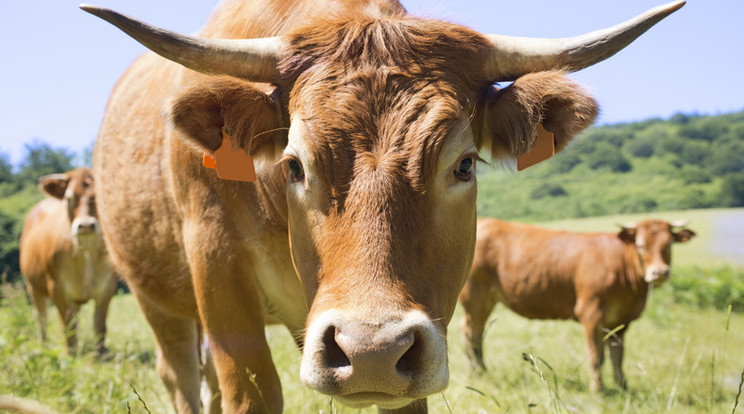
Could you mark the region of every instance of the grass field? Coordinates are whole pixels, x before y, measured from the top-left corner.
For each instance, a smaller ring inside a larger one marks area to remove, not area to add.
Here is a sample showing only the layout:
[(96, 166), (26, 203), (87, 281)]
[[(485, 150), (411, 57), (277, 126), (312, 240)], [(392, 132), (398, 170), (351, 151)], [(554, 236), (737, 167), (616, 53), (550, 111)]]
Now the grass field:
[[(457, 309), (449, 334), (451, 382), (447, 391), (429, 398), (430, 413), (733, 413), (744, 372), (744, 315), (674, 303), (668, 285), (654, 291), (644, 315), (631, 326), (626, 338), (625, 370), (630, 387), (626, 393), (613, 384), (609, 360), (603, 368), (606, 392), (598, 395), (588, 392), (589, 369), (580, 325), (574, 322), (558, 321), (528, 321), (500, 307), (492, 314), (485, 341), (486, 375), (472, 376), (469, 372), (458, 327), (461, 311)], [(118, 295), (113, 301), (109, 319), (108, 345), (112, 353), (108, 360), (98, 361), (94, 356), (91, 304), (84, 306), (80, 319), (80, 352), (76, 358), (67, 356), (54, 310), (50, 311), (50, 340), (44, 347), (39, 344), (31, 308), (20, 286), (4, 284), (0, 291), (0, 394), (12, 394), (41, 401), (62, 413), (173, 413), (167, 395), (154, 370), (154, 344), (151, 333), (131, 295)], [(270, 327), (267, 331), (283, 386), (286, 413), (376, 413), (374, 409), (350, 409), (334, 403), (331, 398), (305, 388), (298, 380), (300, 354), (284, 327)], [(691, 218), (692, 226), (700, 235), (696, 242), (674, 248), (675, 267), (704, 264), (713, 266), (722, 263), (716, 257), (707, 263), (711, 218), (702, 211), (652, 215), (666, 219)], [(632, 221), (639, 217), (626, 216), (547, 223), (549, 227), (585, 230), (607, 230), (616, 222)], [(740, 401), (736, 413), (744, 413), (744, 401)]]

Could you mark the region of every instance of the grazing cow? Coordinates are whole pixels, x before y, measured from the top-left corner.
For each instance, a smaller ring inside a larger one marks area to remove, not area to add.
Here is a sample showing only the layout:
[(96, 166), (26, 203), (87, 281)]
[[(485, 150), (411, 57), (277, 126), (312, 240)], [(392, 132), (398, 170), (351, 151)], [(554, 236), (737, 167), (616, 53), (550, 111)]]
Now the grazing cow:
[(107, 261), (107, 255), (97, 217), (93, 174), (88, 168), (78, 168), (65, 173), (44, 176), (39, 179), (39, 189), (49, 197), (34, 205), (24, 223), (20, 240), (20, 268), (39, 323), (39, 332), (42, 342), (46, 337), (47, 298), (51, 298), (58, 310), (70, 355), (76, 352), (76, 316), (81, 305), (93, 299), (95, 303), (94, 329), (97, 337), (97, 349), (100, 355), (105, 353), (106, 318), (110, 301), (116, 290), (116, 280)]
[[(127, 280), (155, 334), (158, 348), (157, 369), (179, 414), (199, 411), (198, 320), (204, 328), (221, 396), (221, 408), (229, 412), (281, 412), (283, 405), (281, 388), (264, 333), (265, 324), (277, 321), (288, 327), (302, 349), (301, 382), (350, 406), (378, 405), (381, 410), (426, 411), (426, 396), (443, 390), (448, 382), (445, 332), (471, 264), (475, 237), (475, 164), (478, 148), (487, 148), (494, 157), (514, 158), (534, 147), (539, 123), (554, 134), (557, 151), (592, 122), (597, 112), (595, 101), (558, 71), (578, 70), (610, 56), (683, 3), (668, 4), (617, 27), (568, 40), (541, 40), (484, 35), (453, 24), (410, 17), (396, 0), (315, 0), (255, 1), (223, 0), (198, 37), (186, 37), (159, 29), (106, 9), (83, 5), (83, 9), (106, 19), (160, 55), (146, 54), (131, 66), (112, 92), (94, 152), (94, 170), (100, 182), (101, 221), (115, 268)], [(217, 176), (250, 179), (255, 159), (256, 181), (224, 180)], [(493, 81), (515, 80), (514, 84), (498, 91)], [(201, 165), (216, 165), (217, 173)]]
[(500, 302), (524, 317), (535, 319), (577, 319), (584, 328), (592, 371), (590, 388), (598, 392), (602, 387), (600, 370), (604, 357), (603, 337), (609, 332), (620, 327), (611, 337), (609, 344), (616, 382), (625, 388), (625, 378), (622, 371), (623, 337), (630, 323), (640, 316), (645, 306), (648, 292), (651, 286), (659, 286), (670, 277), (671, 247), (672, 242), (688, 242), (696, 233), (688, 229), (672, 230), (685, 224), (681, 222), (669, 223), (658, 220), (647, 220), (636, 224), (624, 226), (619, 233), (579, 233), (549, 230), (522, 224), (512, 223), (487, 218), (478, 220), (475, 255), (470, 274), (459, 299), (465, 310), (461, 325), (468, 355), (474, 368), (485, 369), (482, 347), (482, 338), (485, 324), (496, 303)]

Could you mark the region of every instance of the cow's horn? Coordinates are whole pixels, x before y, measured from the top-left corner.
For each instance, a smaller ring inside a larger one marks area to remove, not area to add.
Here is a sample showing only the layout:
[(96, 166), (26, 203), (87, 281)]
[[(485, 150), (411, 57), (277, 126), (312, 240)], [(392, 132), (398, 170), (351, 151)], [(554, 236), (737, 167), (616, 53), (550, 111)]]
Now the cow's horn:
[(684, 5), (685, 0), (679, 0), (659, 6), (629, 20), (609, 28), (570, 38), (544, 39), (485, 34), (491, 42), (492, 46), (486, 59), (485, 71), (488, 79), (495, 82), (502, 81), (512, 81), (522, 75), (536, 71), (559, 69), (575, 71), (588, 67), (610, 57), (625, 47), (658, 22)]
[(684, 227), (690, 224), (690, 220), (686, 219), (681, 219), (683, 220), (676, 220), (669, 223), (671, 227)]
[(166, 58), (196, 71), (213, 74), (225, 74), (257, 82), (273, 82), (277, 80), (277, 65), (282, 42), (280, 37), (248, 39), (214, 39), (186, 36), (158, 28), (111, 10), (88, 4), (81, 4), (80, 8), (111, 23), (154, 52)]

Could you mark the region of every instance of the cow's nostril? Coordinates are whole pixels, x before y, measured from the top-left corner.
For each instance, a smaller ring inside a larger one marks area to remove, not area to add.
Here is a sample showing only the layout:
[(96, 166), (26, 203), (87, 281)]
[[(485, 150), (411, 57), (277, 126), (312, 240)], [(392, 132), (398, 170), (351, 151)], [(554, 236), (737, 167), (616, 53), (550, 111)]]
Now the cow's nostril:
[(413, 334), (413, 342), (403, 355), (400, 358), (396, 364), (396, 369), (399, 374), (411, 377), (416, 373), (418, 367), (420, 367), (422, 363), (421, 359), (422, 349), (421, 349), (423, 341), (419, 339), (417, 334)]
[(351, 365), (350, 361), (348, 357), (338, 344), (335, 339), (337, 328), (331, 325), (325, 331), (322, 339), (325, 350), (323, 354), (324, 364), (329, 368), (338, 368)]

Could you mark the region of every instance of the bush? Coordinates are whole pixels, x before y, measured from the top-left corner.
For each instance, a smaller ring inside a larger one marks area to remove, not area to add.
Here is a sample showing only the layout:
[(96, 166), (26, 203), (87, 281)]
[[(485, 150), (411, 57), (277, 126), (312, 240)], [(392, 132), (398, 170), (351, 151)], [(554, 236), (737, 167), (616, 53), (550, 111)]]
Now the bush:
[(684, 165), (680, 171), (678, 177), (686, 184), (692, 184), (709, 183), (713, 180), (711, 174), (702, 168), (694, 165)]
[(577, 152), (573, 150), (569, 149), (562, 152), (558, 155), (549, 161), (550, 166), (555, 173), (564, 174), (569, 172), (577, 165), (581, 163), (581, 159)]
[(712, 152), (710, 149), (710, 144), (696, 141), (688, 141), (678, 154), (678, 158), (683, 164), (687, 164), (701, 166), (707, 165)]
[(620, 150), (606, 143), (599, 143), (592, 154), (588, 155), (586, 160), (592, 169), (608, 169), (614, 172), (626, 172), (631, 171), (632, 167), (629, 161), (623, 155)]
[(723, 175), (733, 173), (744, 172), (744, 142), (738, 142), (734, 141), (729, 143), (715, 146), (710, 160), (712, 171), (716, 174)]
[(531, 199), (538, 199), (546, 197), (555, 197), (568, 195), (566, 191), (561, 185), (557, 184), (548, 183), (544, 183), (536, 188), (531, 192)]
[(636, 138), (636, 139), (630, 141), (626, 144), (626, 148), (628, 152), (634, 156), (638, 157), (645, 158), (651, 157), (654, 153), (655, 147), (655, 143), (647, 139)]
[(717, 309), (726, 310), (730, 304), (733, 311), (744, 311), (744, 270), (726, 266), (725, 267), (706, 269), (698, 267), (675, 269), (670, 283), (672, 294), (676, 302), (690, 304), (700, 307), (713, 307)]
[(744, 175), (730, 175), (725, 177), (722, 184), (721, 195), (721, 201), (724, 207), (744, 207)]
[(707, 118), (687, 124), (681, 127), (678, 134), (683, 137), (695, 140), (712, 141), (722, 136), (728, 132), (728, 125), (715, 118)]
[(620, 207), (619, 212), (624, 214), (633, 213), (642, 213), (654, 211), (658, 207), (658, 203), (654, 199), (647, 195), (636, 197), (631, 197), (624, 203)]

